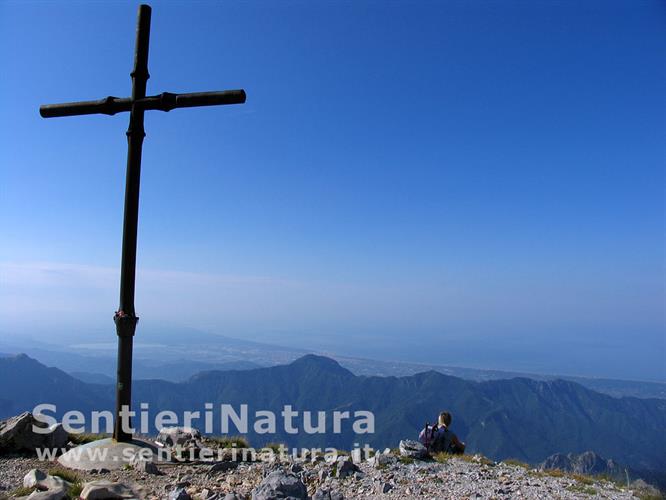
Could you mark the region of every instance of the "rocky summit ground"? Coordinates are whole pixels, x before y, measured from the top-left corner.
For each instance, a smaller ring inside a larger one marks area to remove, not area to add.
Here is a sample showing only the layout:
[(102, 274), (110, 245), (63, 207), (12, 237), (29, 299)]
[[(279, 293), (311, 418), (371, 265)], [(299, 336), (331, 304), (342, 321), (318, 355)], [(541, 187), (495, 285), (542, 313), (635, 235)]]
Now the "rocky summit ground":
[[(311, 498), (315, 500), (369, 498), (406, 499), (410, 498), (445, 499), (621, 499), (654, 498), (647, 493), (621, 487), (611, 482), (583, 477), (568, 476), (557, 472), (541, 472), (518, 465), (491, 462), (479, 457), (446, 457), (442, 462), (400, 459), (392, 453), (381, 460), (352, 464), (350, 460), (343, 458), (334, 463), (319, 462), (265, 463), (240, 463), (223, 467), (208, 463), (199, 463), (158, 466), (158, 474), (129, 469), (99, 473), (86, 473), (76, 472), (75, 476), (82, 486), (88, 483), (104, 480), (123, 485), (117, 496), (104, 496), (97, 493), (82, 495), (88, 498), (131, 498), (164, 499), (169, 498), (181, 500), (242, 499), (264, 500), (272, 498)], [(7, 497), (31, 494), (23, 486), (25, 477), (34, 469), (58, 474), (57, 465), (29, 458), (17, 457), (0, 459), (0, 488)], [(43, 493), (32, 493), (32, 498), (51, 498)]]
[(45, 447), (68, 452), (61, 458), (76, 468), (87, 462), (65, 460), (77, 451), (91, 450), (89, 446), (79, 449), (82, 437), (67, 434), (59, 423), (51, 426), (48, 433), (35, 432), (33, 415), (27, 412), (0, 423), (0, 498), (25, 498), (29, 500), (58, 500), (79, 498), (83, 500), (118, 499), (128, 498), (182, 500), (338, 500), (362, 498), (379, 499), (577, 499), (655, 500), (662, 497), (657, 490), (641, 482), (626, 486), (598, 478), (564, 473), (558, 470), (537, 470), (520, 463), (493, 462), (480, 455), (464, 455), (430, 454), (418, 441), (402, 440), (396, 449), (364, 454), (358, 448), (349, 455), (343, 452), (314, 452), (304, 455), (292, 455), (282, 446), (275, 446), (253, 455), (245, 442), (240, 449), (236, 447), (242, 439), (225, 437), (210, 438), (191, 428), (167, 427), (153, 440), (144, 439), (145, 443), (160, 452), (169, 451), (169, 462), (136, 456), (129, 461), (113, 462), (116, 470), (77, 471), (63, 467), (54, 460), (38, 460), (34, 455)]

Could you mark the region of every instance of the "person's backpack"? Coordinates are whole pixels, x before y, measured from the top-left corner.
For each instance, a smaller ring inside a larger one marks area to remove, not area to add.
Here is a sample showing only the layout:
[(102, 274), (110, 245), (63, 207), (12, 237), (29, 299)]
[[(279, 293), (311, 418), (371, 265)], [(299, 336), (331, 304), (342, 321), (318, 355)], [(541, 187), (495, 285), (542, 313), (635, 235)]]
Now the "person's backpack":
[(438, 430), (430, 444), (430, 450), (435, 453), (442, 452), (452, 454), (456, 452), (455, 447), (453, 443), (453, 434), (445, 427)]
[(436, 436), (438, 428), (436, 424), (431, 426), (427, 421), (424, 428), (419, 435), (419, 440), (428, 451), (430, 451), (435, 441)]

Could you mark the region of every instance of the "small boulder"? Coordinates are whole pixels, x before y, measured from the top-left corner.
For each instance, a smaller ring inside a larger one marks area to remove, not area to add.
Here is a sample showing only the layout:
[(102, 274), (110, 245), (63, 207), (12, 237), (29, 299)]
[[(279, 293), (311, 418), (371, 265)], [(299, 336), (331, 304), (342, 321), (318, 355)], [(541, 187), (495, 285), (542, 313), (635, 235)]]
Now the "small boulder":
[[(222, 500), (226, 499), (228, 495), (231, 495), (231, 493), (227, 494), (220, 492), (214, 492), (207, 488), (205, 488), (198, 494), (194, 496), (195, 500)], [(232, 496), (230, 500), (245, 500), (245, 497), (239, 496)]]
[(326, 488), (318, 488), (315, 493), (312, 497), (312, 500), (344, 500), (344, 496), (339, 491), (335, 490), (330, 490)]
[(406, 457), (417, 459), (422, 459), (428, 457), (428, 452), (426, 448), (420, 442), (411, 440), (401, 440), (399, 444), (399, 450), (401, 456)]
[(188, 487), (191, 486), (191, 481), (186, 477), (182, 479), (178, 479), (173, 485), (175, 490), (176, 489), (183, 489)]
[(161, 429), (155, 443), (164, 447), (174, 447), (179, 446), (186, 447), (199, 442), (201, 438), (201, 433), (197, 429), (190, 427), (166, 427)]
[(71, 484), (60, 477), (56, 476), (47, 475), (45, 479), (39, 482), (37, 486), (39, 490), (46, 490), (53, 491), (61, 489), (68, 490)]
[(132, 468), (136, 471), (154, 475), (160, 475), (161, 473), (156, 464), (151, 461), (146, 459), (139, 456), (136, 456), (131, 459), (129, 463)]
[(191, 500), (191, 497), (183, 487), (178, 487), (170, 492), (168, 496), (168, 500)]
[[(33, 452), (37, 449), (49, 448), (49, 449), (66, 447), (69, 437), (61, 424), (57, 423), (47, 428), (45, 423), (37, 420), (30, 412), (25, 412), (21, 414), (2, 421), (0, 421), (0, 452)], [(36, 432), (37, 428), (40, 432)]]
[(41, 491), (54, 491), (61, 490), (67, 491), (71, 485), (70, 483), (57, 476), (51, 476), (38, 469), (33, 469), (24, 476), (23, 482), (23, 486), (27, 488), (35, 488)]
[(130, 498), (135, 498), (136, 496), (132, 490), (124, 484), (105, 480), (98, 480), (90, 482), (84, 484), (80, 497), (81, 500), (110, 500)]
[(335, 477), (342, 479), (349, 476), (353, 476), (355, 473), (360, 472), (360, 470), (350, 457), (343, 456), (338, 459), (336, 463), (335, 472)]
[(67, 498), (67, 488), (60, 488), (58, 489), (54, 489), (42, 491), (37, 490), (30, 494), (26, 499), (33, 500), (61, 500)]
[(208, 470), (208, 474), (210, 475), (221, 472), (224, 472), (235, 469), (239, 464), (239, 462), (233, 461), (221, 461), (223, 462), (218, 462), (212, 465)]
[(223, 500), (246, 500), (246, 496), (242, 494), (234, 492), (233, 492), (226, 494), (223, 498)]
[(381, 469), (384, 468), (389, 467), (397, 463), (397, 458), (392, 455), (388, 454), (379, 453), (375, 455), (368, 461), (370, 465), (377, 469)]
[(37, 488), (39, 483), (47, 478), (47, 474), (39, 469), (32, 469), (24, 476), (23, 483), (24, 488)]
[(45, 424), (36, 420), (30, 412), (25, 412), (17, 416), (12, 417), (6, 420), (0, 421), (0, 451), (11, 452), (21, 452), (27, 451), (32, 452), (37, 449), (46, 447), (48, 434), (35, 432), (34, 428), (41, 428), (46, 430)]
[(265, 477), (258, 487), (252, 491), (252, 500), (272, 500), (276, 498), (294, 500), (304, 500), (308, 498), (307, 489), (303, 482), (294, 474), (284, 472), (283, 470), (276, 470)]

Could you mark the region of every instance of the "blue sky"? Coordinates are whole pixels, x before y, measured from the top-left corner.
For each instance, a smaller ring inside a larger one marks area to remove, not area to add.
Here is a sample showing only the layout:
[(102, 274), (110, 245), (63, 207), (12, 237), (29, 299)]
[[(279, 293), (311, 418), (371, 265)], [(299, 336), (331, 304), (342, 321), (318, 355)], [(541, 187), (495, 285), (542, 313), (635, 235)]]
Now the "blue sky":
[[(143, 161), (136, 307), (144, 325), (177, 324), (238, 337), (368, 356), (484, 367), (666, 380), (664, 143), (666, 100), (666, 8), (661, 1), (601, 1), (575, 2), (153, 2), (148, 94), (244, 88), (249, 96), (245, 105), (148, 113)], [(0, 56), (3, 62), (0, 150), (2, 244), (1, 248), (0, 329), (10, 334), (48, 336), (54, 332), (90, 332), (95, 338), (114, 335), (110, 317), (116, 308), (128, 115), (40, 119), (39, 104), (129, 95), (137, 2), (23, 2), (0, 2)]]

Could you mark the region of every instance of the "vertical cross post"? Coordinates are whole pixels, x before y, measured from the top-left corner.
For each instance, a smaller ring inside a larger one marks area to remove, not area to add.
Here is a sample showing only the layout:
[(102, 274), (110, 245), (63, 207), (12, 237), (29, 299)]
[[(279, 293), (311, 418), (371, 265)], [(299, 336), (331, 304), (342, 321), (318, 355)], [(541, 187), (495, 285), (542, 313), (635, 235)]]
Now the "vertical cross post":
[(129, 416), (121, 418), (130, 407), (131, 397), (133, 337), (138, 319), (136, 315), (134, 302), (139, 198), (142, 146), (145, 135), (144, 124), (144, 109), (136, 102), (146, 96), (147, 81), (149, 77), (148, 66), (151, 8), (147, 5), (141, 5), (139, 9), (136, 34), (134, 64), (132, 74), (132, 105), (127, 133), (128, 148), (127, 159), (122, 248), (119, 308), (114, 317), (118, 339), (117, 374), (115, 421), (113, 438), (117, 441), (123, 442), (131, 440), (132, 435), (125, 426), (129, 427)]

